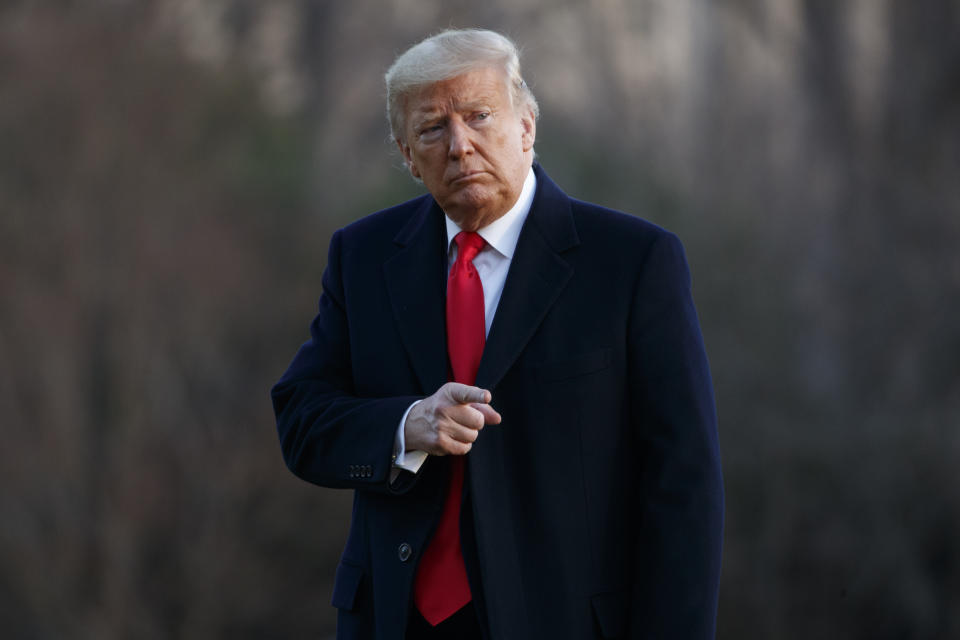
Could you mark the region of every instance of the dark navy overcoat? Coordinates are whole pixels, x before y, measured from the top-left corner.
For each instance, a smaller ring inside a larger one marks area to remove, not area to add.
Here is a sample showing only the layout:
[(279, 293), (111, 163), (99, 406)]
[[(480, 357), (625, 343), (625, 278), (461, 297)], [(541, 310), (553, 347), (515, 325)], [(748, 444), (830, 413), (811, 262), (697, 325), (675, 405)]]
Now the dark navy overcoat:
[[(676, 236), (642, 219), (569, 198), (536, 165), (537, 191), (514, 255), (477, 375), (477, 386), (489, 389), (503, 422), (483, 429), (468, 456), (464, 520), (468, 568), (487, 636), (497, 640), (620, 638), (706, 639), (714, 636), (720, 566), (723, 496), (714, 401), (708, 365), (690, 289), (690, 276), (682, 247)], [(351, 529), (336, 575), (333, 605), (339, 609), (338, 639), (403, 639), (417, 563), (436, 523), (442, 502), (448, 459), (431, 456), (420, 472), (389, 481), (395, 431), (408, 405), (433, 393), (448, 380), (444, 311), (446, 269), (444, 217), (433, 198), (427, 195), (361, 219), (333, 235), (317, 314), (306, 342), (272, 392), (283, 456), (293, 473), (317, 485), (355, 490)]]

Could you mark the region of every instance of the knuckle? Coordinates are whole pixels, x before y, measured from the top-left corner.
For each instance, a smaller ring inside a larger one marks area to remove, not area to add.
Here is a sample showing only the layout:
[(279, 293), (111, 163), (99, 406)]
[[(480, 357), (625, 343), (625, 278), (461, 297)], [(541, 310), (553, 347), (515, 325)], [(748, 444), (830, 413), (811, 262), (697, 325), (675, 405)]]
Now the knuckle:
[(437, 439), (436, 447), (440, 450), (447, 454), (451, 453), (457, 443), (448, 433), (440, 433)]

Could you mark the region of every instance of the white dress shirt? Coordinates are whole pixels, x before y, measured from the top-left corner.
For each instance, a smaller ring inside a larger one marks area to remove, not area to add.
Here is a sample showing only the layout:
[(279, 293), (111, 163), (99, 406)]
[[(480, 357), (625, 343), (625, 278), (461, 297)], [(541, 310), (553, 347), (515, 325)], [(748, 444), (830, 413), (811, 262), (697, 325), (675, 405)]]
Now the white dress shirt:
[[(536, 188), (536, 177), (531, 167), (517, 201), (508, 212), (487, 226), (477, 231), (486, 244), (472, 262), (481, 280), (484, 297), (485, 319), (485, 334), (488, 335), (498, 306), (520, 233), (531, 207)], [(407, 416), (418, 401), (410, 405), (401, 419), (395, 438), (392, 481), (402, 469), (415, 473), (420, 469), (428, 454), (420, 450), (405, 451), (404, 427)], [(448, 273), (456, 258), (457, 246), (453, 240), (462, 229), (446, 215), (446, 224), (448, 264)]]

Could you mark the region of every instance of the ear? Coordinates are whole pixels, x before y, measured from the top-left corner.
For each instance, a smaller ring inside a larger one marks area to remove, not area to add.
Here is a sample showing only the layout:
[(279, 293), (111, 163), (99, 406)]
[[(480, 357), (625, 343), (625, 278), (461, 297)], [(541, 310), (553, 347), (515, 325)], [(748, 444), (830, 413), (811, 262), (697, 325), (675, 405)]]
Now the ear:
[(534, 145), (536, 133), (536, 120), (532, 109), (526, 109), (521, 115), (521, 119), (522, 135), (521, 139), (522, 143), (522, 150), (526, 152), (530, 151)]
[(396, 138), (395, 141), (400, 151), (403, 156), (408, 169), (413, 177), (419, 179), (421, 178), (420, 174), (413, 160), (409, 146), (405, 145), (400, 139)]

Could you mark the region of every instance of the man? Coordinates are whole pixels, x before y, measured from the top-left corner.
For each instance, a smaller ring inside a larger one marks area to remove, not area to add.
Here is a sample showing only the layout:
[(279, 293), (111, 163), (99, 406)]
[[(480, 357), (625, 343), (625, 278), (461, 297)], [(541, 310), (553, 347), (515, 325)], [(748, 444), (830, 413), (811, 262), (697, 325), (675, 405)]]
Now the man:
[(719, 578), (723, 499), (712, 389), (681, 244), (673, 235), (643, 220), (568, 198), (533, 160), (538, 105), (520, 74), (516, 48), (493, 31), (445, 31), (402, 53), (387, 74), (388, 114), (394, 137), (412, 175), (423, 182), (429, 194), (364, 218), (334, 234), (311, 335), (272, 392), (282, 450), (290, 470), (311, 483), (355, 489), (351, 529), (336, 577), (332, 604), (339, 609), (338, 639), (483, 638), (494, 639), (713, 638)]

